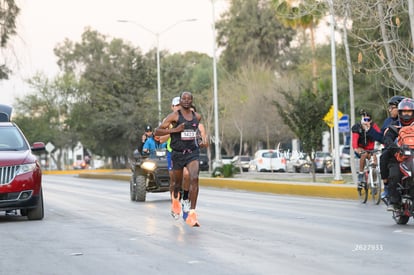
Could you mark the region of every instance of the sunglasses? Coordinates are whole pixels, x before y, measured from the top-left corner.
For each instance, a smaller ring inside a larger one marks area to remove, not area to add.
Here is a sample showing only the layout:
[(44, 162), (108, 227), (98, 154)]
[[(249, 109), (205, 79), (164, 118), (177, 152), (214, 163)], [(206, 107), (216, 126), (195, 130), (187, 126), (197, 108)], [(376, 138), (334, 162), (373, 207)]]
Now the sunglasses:
[(371, 120), (372, 119), (368, 117), (364, 117), (363, 120), (365, 122), (370, 122)]

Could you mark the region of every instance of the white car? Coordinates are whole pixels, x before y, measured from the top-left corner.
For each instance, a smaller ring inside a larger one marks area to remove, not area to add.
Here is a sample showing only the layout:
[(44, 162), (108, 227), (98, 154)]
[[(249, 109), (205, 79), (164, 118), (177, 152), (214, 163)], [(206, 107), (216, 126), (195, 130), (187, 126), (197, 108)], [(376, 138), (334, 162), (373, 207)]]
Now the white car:
[(350, 145), (341, 145), (339, 150), (340, 156), (340, 164), (341, 170), (342, 172), (346, 172), (351, 171), (350, 150)]
[(268, 149), (264, 150), (260, 150), (255, 153), (253, 163), (256, 168), (256, 171), (261, 172), (275, 171), (276, 172), (285, 172), (286, 170), (286, 159), (283, 154), (276, 150)]
[(332, 171), (332, 157), (330, 153), (329, 152), (317, 151), (314, 156), (315, 172), (331, 173)]
[(244, 172), (247, 172), (249, 170), (250, 166), (251, 157), (249, 156), (235, 156), (232, 161), (233, 164), (238, 167)]

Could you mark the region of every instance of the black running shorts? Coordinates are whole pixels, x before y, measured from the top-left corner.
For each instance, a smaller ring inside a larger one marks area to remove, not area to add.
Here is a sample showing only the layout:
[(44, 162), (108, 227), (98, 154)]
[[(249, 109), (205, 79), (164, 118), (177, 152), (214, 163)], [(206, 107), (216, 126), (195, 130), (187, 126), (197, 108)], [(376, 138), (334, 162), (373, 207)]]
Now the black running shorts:
[(182, 169), (189, 163), (195, 160), (199, 160), (199, 150), (197, 147), (195, 150), (182, 152), (180, 151), (172, 151), (172, 155), (171, 156), (172, 158), (173, 170), (177, 170)]

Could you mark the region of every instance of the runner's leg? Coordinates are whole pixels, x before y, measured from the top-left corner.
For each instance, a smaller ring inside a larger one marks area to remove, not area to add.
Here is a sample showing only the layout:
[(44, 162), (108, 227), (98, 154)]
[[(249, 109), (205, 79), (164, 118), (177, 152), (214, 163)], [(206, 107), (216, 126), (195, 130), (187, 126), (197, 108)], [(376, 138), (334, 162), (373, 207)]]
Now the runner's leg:
[(189, 196), (191, 204), (190, 210), (191, 209), (195, 209), (197, 204), (197, 200), (199, 191), (199, 161), (200, 160), (196, 159), (187, 164), (187, 168), (189, 173), (189, 180), (190, 184), (189, 189)]

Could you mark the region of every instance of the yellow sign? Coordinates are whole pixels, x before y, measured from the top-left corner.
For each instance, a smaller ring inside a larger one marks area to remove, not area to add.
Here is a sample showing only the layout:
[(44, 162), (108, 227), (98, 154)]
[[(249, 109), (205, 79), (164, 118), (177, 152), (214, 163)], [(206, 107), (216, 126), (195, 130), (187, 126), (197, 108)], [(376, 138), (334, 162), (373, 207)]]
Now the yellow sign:
[[(328, 112), (324, 117), (323, 119), (327, 125), (331, 128), (335, 127), (334, 126), (334, 109), (332, 105), (331, 106)], [(338, 110), (338, 121), (343, 115), (343, 113), (342, 112)]]

